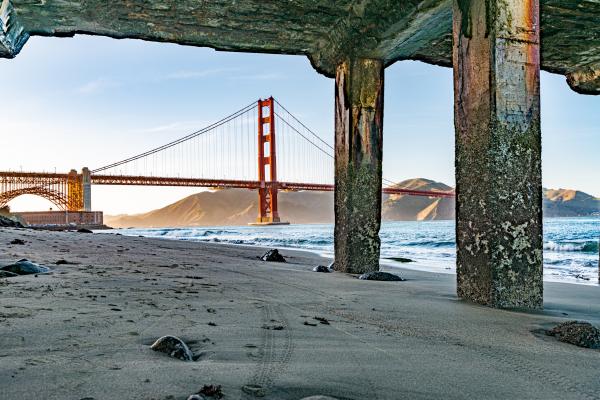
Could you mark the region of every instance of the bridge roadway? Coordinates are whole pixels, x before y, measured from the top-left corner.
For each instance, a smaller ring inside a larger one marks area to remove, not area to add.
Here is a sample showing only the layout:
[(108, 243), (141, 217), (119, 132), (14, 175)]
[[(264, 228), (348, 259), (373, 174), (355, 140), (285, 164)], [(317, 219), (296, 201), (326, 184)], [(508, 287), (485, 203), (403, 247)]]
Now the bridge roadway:
[[(215, 179), (168, 177), (109, 175), (91, 174), (91, 183), (95, 185), (145, 186), (196, 187), (223, 188), (236, 188), (257, 189), (276, 186), (280, 190), (299, 191), (303, 190), (314, 191), (334, 191), (334, 185), (290, 182), (281, 182)], [(69, 178), (69, 174), (61, 173), (45, 173), (0, 171), (0, 184), (14, 183), (38, 186), (61, 184)], [(454, 192), (417, 190), (387, 187), (382, 189), (383, 193), (390, 194), (448, 198), (454, 197)]]

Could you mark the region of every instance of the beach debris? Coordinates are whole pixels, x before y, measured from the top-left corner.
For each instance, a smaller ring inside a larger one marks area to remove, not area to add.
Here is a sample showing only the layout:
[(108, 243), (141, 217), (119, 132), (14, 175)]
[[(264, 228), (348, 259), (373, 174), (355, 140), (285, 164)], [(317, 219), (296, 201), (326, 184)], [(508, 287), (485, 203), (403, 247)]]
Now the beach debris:
[(600, 349), (600, 330), (588, 322), (584, 321), (569, 321), (560, 324), (553, 328), (546, 331), (546, 335), (556, 337), (559, 341), (575, 345), (581, 347), (593, 349)]
[(277, 249), (273, 249), (269, 250), (262, 256), (259, 258), (263, 261), (274, 262), (286, 262), (285, 258), (281, 255)]
[(193, 353), (186, 344), (182, 340), (175, 336), (167, 335), (158, 339), (151, 345), (151, 349), (155, 351), (162, 352), (167, 354), (171, 357), (179, 359), (185, 361), (193, 361)]
[(319, 265), (313, 268), (314, 273), (315, 272), (327, 273), (332, 272), (325, 266)]
[(219, 399), (223, 398), (222, 386), (220, 385), (205, 385), (195, 394), (198, 395)]
[(314, 319), (320, 322), (320, 324), (326, 325), (330, 325), (330, 323), (327, 319), (323, 317), (319, 317), (315, 316)]
[(373, 271), (360, 275), (357, 279), (365, 280), (388, 281), (403, 281), (406, 280), (402, 278), (397, 275), (386, 272), (378, 271)]
[(262, 386), (253, 384), (249, 384), (247, 385), (242, 386), (242, 391), (247, 394), (251, 395), (255, 397), (263, 397), (267, 394), (265, 390)]
[(25, 245), (25, 241), (21, 239), (20, 239), (16, 238), (18, 239), (14, 239), (9, 243), (12, 245)]
[(79, 233), (94, 233), (90, 230), (85, 228), (81, 228), (76, 231)]
[(0, 271), (0, 278), (9, 278), (18, 276), (18, 275), (12, 272), (1, 270)]
[(11, 272), (18, 275), (41, 274), (45, 273), (50, 272), (49, 268), (32, 262), (26, 259), (21, 259), (15, 263), (4, 266), (0, 268), (0, 270)]
[(413, 260), (408, 258), (400, 257), (389, 257), (389, 259), (397, 262), (404, 263), (410, 263), (415, 261)]

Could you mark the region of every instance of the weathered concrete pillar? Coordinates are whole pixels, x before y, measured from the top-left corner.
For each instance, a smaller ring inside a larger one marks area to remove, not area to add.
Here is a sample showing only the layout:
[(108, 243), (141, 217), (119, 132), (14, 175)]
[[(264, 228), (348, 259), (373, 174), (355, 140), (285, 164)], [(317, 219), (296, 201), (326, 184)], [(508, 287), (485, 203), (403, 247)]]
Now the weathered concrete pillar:
[(455, 0), (453, 28), (454, 40), (453, 56), (454, 66), (456, 148), (457, 220), (456, 228), (457, 244), (457, 290), (460, 297), (479, 303), (496, 307), (542, 308), (543, 302), (542, 263), (542, 199), (539, 76), (540, 61), (539, 30), (539, 0)]
[(383, 97), (384, 70), (382, 61), (373, 59), (354, 59), (339, 64), (336, 71), (335, 116), (335, 261), (337, 270), (352, 273), (361, 273), (379, 270), (380, 241), (379, 236), (381, 216)]
[(89, 168), (85, 167), (82, 169), (81, 180), (82, 178), (83, 201), (83, 211), (92, 211), (91, 200), (91, 174)]

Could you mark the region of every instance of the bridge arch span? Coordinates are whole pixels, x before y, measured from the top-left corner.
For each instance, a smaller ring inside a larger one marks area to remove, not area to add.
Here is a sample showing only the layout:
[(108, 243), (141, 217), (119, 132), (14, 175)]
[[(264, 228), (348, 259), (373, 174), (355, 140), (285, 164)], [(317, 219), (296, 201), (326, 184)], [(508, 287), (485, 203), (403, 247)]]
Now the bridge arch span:
[(6, 206), (9, 202), (22, 195), (35, 195), (44, 198), (59, 208), (59, 210), (64, 211), (68, 210), (69, 201), (65, 195), (59, 191), (50, 189), (45, 187), (26, 187), (5, 192), (0, 194), (0, 208)]

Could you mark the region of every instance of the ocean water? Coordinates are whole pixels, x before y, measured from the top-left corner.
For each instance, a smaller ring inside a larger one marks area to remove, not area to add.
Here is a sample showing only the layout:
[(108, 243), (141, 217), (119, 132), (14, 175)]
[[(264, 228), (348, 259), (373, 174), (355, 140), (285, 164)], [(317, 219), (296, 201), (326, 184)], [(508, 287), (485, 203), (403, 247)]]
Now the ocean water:
[[(333, 226), (329, 224), (274, 226), (261, 227), (249, 226), (134, 229), (118, 229), (109, 232), (135, 236), (139, 235), (164, 239), (222, 243), (308, 250), (328, 256), (333, 255)], [(544, 280), (584, 284), (598, 284), (598, 246), (600, 235), (600, 218), (567, 218), (545, 219), (544, 224)], [(383, 263), (408, 268), (438, 272), (455, 273), (456, 246), (455, 241), (455, 226), (453, 221), (433, 221), (429, 222), (383, 222), (380, 234), (382, 244), (381, 253)], [(413, 263), (403, 264), (384, 259), (388, 257), (403, 257), (413, 259)]]

